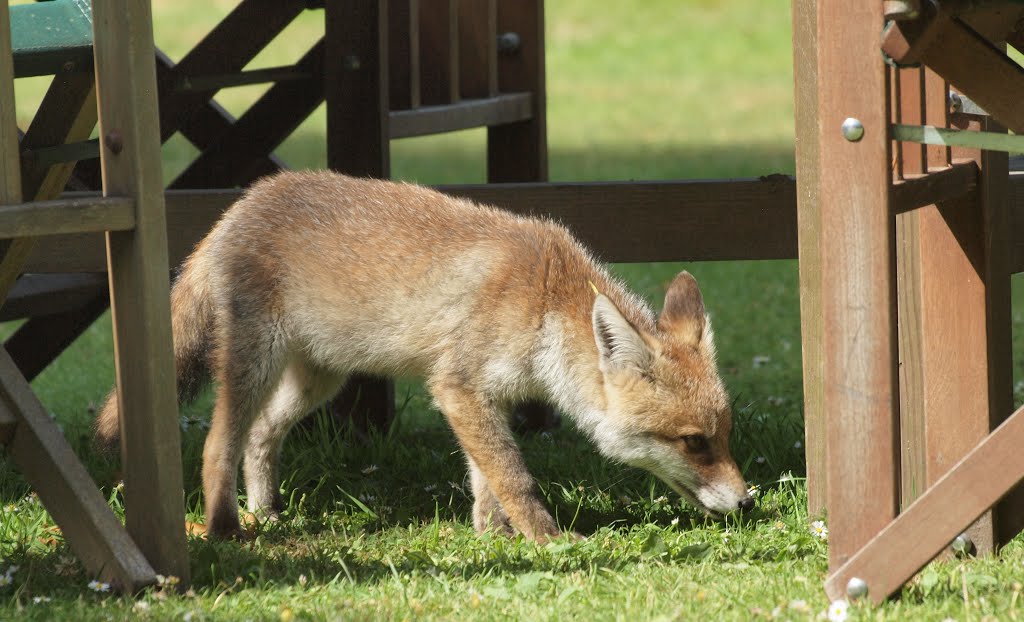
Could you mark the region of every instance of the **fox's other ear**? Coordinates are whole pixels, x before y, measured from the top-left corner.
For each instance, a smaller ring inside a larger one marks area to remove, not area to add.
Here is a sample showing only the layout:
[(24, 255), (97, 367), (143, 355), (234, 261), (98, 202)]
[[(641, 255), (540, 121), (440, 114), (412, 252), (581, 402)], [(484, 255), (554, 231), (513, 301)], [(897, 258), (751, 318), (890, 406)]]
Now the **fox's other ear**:
[(592, 313), (592, 323), (600, 358), (600, 368), (605, 372), (633, 371), (641, 374), (649, 369), (653, 354), (641, 335), (625, 318), (614, 303), (602, 294), (598, 294), (595, 300)]
[(688, 272), (682, 271), (674, 279), (667, 289), (663, 311), (658, 321), (659, 328), (669, 334), (680, 343), (694, 347), (700, 343), (705, 330), (706, 318), (703, 300), (696, 279)]

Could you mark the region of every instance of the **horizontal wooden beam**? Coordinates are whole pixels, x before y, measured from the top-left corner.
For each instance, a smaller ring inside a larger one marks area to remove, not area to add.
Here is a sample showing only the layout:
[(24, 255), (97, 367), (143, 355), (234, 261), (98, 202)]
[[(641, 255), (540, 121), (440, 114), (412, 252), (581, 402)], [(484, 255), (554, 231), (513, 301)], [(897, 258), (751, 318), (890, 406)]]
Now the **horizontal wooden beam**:
[(869, 599), (878, 604), (895, 592), (920, 569), (937, 555), (986, 510), (992, 506), (1024, 477), (1024, 461), (1019, 460), (1019, 449), (1024, 440), (1024, 409), (1019, 409), (932, 486), (900, 515), (827, 579), (825, 589), (831, 599), (845, 598), (848, 583), (853, 577), (867, 582)]
[(532, 118), (532, 105), (533, 97), (531, 93), (510, 93), (482, 99), (466, 99), (457, 103), (432, 106), (425, 106), (409, 110), (390, 111), (390, 138), (401, 138), (426, 135), (489, 126), (501, 125), (526, 120)]
[(902, 213), (922, 207), (956, 199), (977, 190), (979, 169), (974, 161), (956, 162), (953, 166), (923, 175), (907, 175), (905, 179), (894, 182), (892, 198), (895, 212)]
[(108, 288), (108, 280), (105, 274), (81, 273), (83, 274), (28, 274), (21, 276), (12, 289), (7, 299), (0, 308), (0, 321), (5, 321), (32, 316), (47, 316), (78, 309), (97, 297), (105, 294)]
[(0, 235), (1, 239), (61, 234), (129, 230), (135, 227), (135, 215), (134, 202), (131, 198), (90, 196), (78, 198), (36, 201), (0, 207)]

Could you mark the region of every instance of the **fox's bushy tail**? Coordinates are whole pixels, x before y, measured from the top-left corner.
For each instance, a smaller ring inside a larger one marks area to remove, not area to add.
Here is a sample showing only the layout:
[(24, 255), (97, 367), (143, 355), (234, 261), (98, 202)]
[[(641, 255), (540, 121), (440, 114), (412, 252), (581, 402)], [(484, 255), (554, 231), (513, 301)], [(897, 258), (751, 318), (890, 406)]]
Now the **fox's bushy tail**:
[[(211, 373), (209, 359), (213, 339), (215, 317), (210, 292), (209, 276), (201, 246), (186, 262), (172, 289), (171, 296), (171, 312), (178, 401), (182, 405), (191, 402), (202, 388), (209, 383)], [(119, 445), (119, 411), (116, 388), (109, 393), (95, 423), (95, 437), (98, 445), (110, 451)]]

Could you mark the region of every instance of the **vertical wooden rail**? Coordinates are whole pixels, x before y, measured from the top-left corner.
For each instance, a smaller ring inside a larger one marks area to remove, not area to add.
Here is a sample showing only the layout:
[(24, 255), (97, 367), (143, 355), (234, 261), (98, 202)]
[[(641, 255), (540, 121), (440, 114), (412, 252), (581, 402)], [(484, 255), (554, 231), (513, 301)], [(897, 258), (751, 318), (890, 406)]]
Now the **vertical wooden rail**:
[[(327, 163), (329, 168), (352, 175), (385, 178), (390, 177), (388, 87), (388, 35), (387, 18), (389, 11), (387, 0), (325, 0), (325, 94), (327, 114)], [(353, 418), (358, 425), (372, 424), (383, 428), (394, 418), (394, 389), (392, 380), (362, 376), (352, 378), (332, 403), (332, 411), (341, 419)]]
[(389, 0), (388, 30), (389, 57), (390, 109), (397, 110), (415, 108), (420, 105), (420, 59), (419, 0)]
[(817, 0), (797, 0), (792, 3), (793, 16), (795, 107), (795, 134), (799, 268), (801, 333), (804, 398), (805, 441), (809, 516), (818, 517), (824, 513), (827, 502), (827, 466), (826, 442), (827, 430), (822, 399), (823, 353), (822, 349), (823, 329), (821, 310), (821, 242), (818, 170), (818, 155), (817, 38)]
[(459, 0), (420, 0), (420, 21), (419, 25), (421, 94), (422, 103), (426, 105), (448, 104), (458, 102), (460, 93), (459, 80), (459, 59), (458, 14)]
[(132, 231), (106, 233), (114, 328), (118, 397), (121, 420), (122, 460), (125, 482), (126, 528), (157, 572), (189, 580), (189, 568), (185, 539), (181, 455), (170, 320), (166, 217), (164, 211), (151, 11), (148, 0), (97, 0), (93, 3), (95, 67), (98, 81), (99, 115), (104, 195), (129, 196), (136, 200), (136, 228)]
[(497, 17), (496, 0), (459, 0), (458, 26), (460, 67), (459, 72), (461, 97), (466, 98), (486, 98), (495, 96), (498, 91), (497, 66)]
[(499, 88), (501, 92), (532, 92), (532, 117), (524, 121), (488, 128), (488, 180), (492, 183), (538, 181), (548, 181), (548, 167), (546, 125), (546, 92), (543, 0), (503, 0), (497, 7), (497, 34), (517, 34), (519, 43), (517, 48), (504, 51), (498, 61)]
[[(890, 200), (891, 188), (888, 73), (878, 48), (882, 3), (819, 2), (816, 7), (818, 108), (818, 196), (820, 220), (821, 278), (820, 282), (823, 329), (823, 407), (827, 424), (828, 518), (830, 522), (830, 567), (837, 568), (895, 517), (897, 508), (897, 422), (896, 293), (894, 254), (895, 228)], [(849, 141), (842, 128), (846, 118), (858, 119), (863, 128), (863, 135)]]

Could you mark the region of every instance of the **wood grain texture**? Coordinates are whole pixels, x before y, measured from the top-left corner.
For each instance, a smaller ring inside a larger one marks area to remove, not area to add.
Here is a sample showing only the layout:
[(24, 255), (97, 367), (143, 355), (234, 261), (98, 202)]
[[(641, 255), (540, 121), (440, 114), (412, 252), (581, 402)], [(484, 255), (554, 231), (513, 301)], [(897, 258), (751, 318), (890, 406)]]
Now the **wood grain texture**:
[(132, 199), (124, 197), (92, 197), (29, 202), (6, 206), (0, 210), (0, 237), (5, 238), (76, 233), (131, 230), (135, 225), (135, 205)]
[[(838, 567), (895, 517), (898, 503), (897, 468), (898, 391), (896, 337), (895, 227), (890, 202), (889, 94), (887, 69), (878, 51), (878, 24), (883, 23), (881, 3), (817, 3), (818, 164), (821, 247), (821, 294), (823, 326), (823, 408), (827, 419), (829, 550), (831, 568)], [(859, 118), (866, 131), (858, 142), (846, 141), (840, 129), (845, 117)]]
[[(131, 231), (106, 233), (109, 270), (125, 488), (126, 528), (157, 572), (180, 577), (187, 584), (190, 571), (185, 543), (180, 442), (170, 320), (167, 239), (161, 172), (159, 122), (150, 6), (146, 0), (97, 0), (93, 5), (95, 68), (97, 72), (104, 195), (130, 197), (136, 205), (136, 228)], [(114, 129), (120, 134), (123, 147), (116, 153), (105, 144)]]
[(805, 446), (808, 495), (808, 517), (823, 516), (827, 502), (827, 432), (823, 401), (822, 379), (824, 358), (822, 351), (823, 329), (821, 310), (821, 243), (818, 168), (818, 139), (816, 126), (818, 121), (817, 74), (817, 0), (793, 1), (793, 51), (795, 98), (795, 136), (797, 210), (801, 335), (804, 397)]
[(501, 54), (498, 58), (498, 88), (501, 93), (524, 92), (532, 94), (529, 117), (515, 122), (489, 123), (487, 148), (488, 181), (493, 183), (539, 181), (548, 181), (548, 156), (546, 126), (546, 87), (544, 21), (544, 0), (505, 0), (497, 4), (497, 33), (516, 33), (519, 37), (519, 48)]
[(424, 106), (416, 109), (391, 111), (389, 115), (390, 138), (401, 138), (426, 135), (493, 125), (508, 124), (531, 119), (534, 112), (534, 97), (532, 93), (510, 93), (489, 98), (465, 100), (452, 104), (433, 106)]
[(459, 73), (458, 0), (420, 0), (420, 69), (421, 85), (420, 90), (422, 103), (426, 105), (444, 104), (457, 102), (460, 96)]
[(89, 574), (111, 583), (128, 592), (133, 592), (155, 582), (155, 572), (113, 513), (87, 472), (78, 460), (57, 425), (48, 415), (18, 371), (6, 350), (0, 349), (0, 408), (5, 414), (0, 417), (0, 429), (4, 420), (17, 419), (18, 424), (6, 446), (8, 453), (61, 529), (66, 540)]
[(1007, 491), (1024, 477), (1024, 461), (1019, 459), (1020, 447), (1024, 442), (1024, 415), (1020, 409), (972, 450), (892, 522), (846, 562), (830, 575), (825, 584), (826, 591), (831, 599), (846, 598), (845, 589), (850, 578), (859, 577), (868, 583), (870, 601), (878, 603), (897, 591), (900, 587), (987, 509), (997, 502)]
[(497, 53), (497, 0), (459, 0), (458, 19), (460, 68), (459, 73), (460, 95), (464, 98), (486, 98), (495, 96), (498, 92)]
[(388, 19), (389, 35), (388, 40), (389, 48), (389, 101), (391, 110), (400, 110), (414, 108), (420, 106), (420, 63), (419, 0), (389, 0), (389, 14)]

